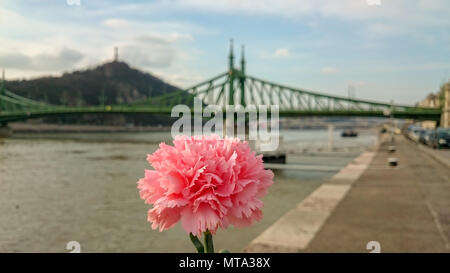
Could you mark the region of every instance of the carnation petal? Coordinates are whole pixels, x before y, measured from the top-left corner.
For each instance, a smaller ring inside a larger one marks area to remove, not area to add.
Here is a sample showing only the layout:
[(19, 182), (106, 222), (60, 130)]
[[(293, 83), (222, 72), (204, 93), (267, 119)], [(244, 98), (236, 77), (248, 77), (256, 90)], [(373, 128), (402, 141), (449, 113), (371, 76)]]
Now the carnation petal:
[(239, 227), (248, 226), (261, 219), (263, 202), (259, 199), (267, 193), (267, 189), (273, 184), (273, 171), (265, 170), (261, 155), (256, 156), (247, 143), (231, 137), (222, 138), (216, 135), (207, 136), (176, 136), (173, 142), (174, 146), (161, 143), (158, 150), (146, 158), (153, 167), (155, 171), (145, 170), (145, 177), (137, 182), (140, 196), (148, 204), (153, 205), (148, 214), (148, 221), (152, 223), (152, 228), (162, 231), (171, 227), (181, 220), (184, 231), (199, 236), (207, 230), (214, 234), (218, 228), (227, 228), (229, 224)]

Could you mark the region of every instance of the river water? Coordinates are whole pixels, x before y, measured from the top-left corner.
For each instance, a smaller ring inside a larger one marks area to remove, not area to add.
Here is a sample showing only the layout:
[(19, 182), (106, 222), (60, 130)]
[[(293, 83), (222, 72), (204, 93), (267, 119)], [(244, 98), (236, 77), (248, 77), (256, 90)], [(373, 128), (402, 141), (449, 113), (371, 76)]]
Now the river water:
[[(65, 245), (70, 241), (80, 242), (82, 252), (195, 252), (194, 248), (179, 224), (169, 230), (162, 232), (151, 230), (145, 214), (149, 208), (139, 197), (135, 182), (144, 175), (144, 168), (150, 168), (145, 159), (147, 154), (155, 151), (160, 141), (170, 142), (171, 138), (168, 132), (124, 133), (18, 134), (6, 139), (0, 139), (0, 252), (68, 252)], [(214, 239), (216, 249), (226, 248), (233, 252), (238, 252), (276, 220), (308, 195), (336, 172), (329, 171), (310, 171), (282, 170), (275, 171), (275, 182), (264, 199), (263, 220), (250, 228), (219, 230)], [(346, 148), (339, 152), (317, 152), (328, 145), (328, 132), (324, 130), (281, 131), (285, 141), (295, 144), (301, 153), (288, 157), (288, 163), (312, 165), (344, 167), (365, 148), (374, 144), (376, 137), (371, 131), (364, 131), (355, 139), (341, 139), (337, 130), (333, 133), (334, 147)]]

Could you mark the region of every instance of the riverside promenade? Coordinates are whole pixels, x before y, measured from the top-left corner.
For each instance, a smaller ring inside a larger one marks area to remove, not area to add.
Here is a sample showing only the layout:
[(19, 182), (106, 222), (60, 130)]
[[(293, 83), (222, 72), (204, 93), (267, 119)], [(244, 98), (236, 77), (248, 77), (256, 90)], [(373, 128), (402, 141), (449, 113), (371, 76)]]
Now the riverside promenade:
[[(367, 244), (372, 241), (379, 242), (380, 252), (450, 252), (450, 168), (446, 163), (450, 155), (450, 151), (437, 151), (419, 146), (401, 136), (395, 136), (394, 144), (383, 140), (375, 151), (367, 151), (357, 158), (329, 181), (320, 187), (251, 242), (243, 251), (248, 252), (371, 252), (367, 248)], [(387, 164), (390, 157), (398, 158), (398, 166), (392, 167)], [(388, 150), (389, 145), (396, 145), (396, 152), (390, 154)]]

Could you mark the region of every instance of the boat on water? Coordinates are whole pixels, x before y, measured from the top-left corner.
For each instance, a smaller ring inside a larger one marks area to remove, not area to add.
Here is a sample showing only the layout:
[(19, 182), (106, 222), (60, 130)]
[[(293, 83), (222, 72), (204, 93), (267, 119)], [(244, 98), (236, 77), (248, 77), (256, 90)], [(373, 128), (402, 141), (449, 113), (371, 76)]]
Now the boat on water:
[(358, 135), (359, 134), (355, 131), (351, 129), (347, 130), (345, 130), (341, 133), (341, 137), (357, 137)]

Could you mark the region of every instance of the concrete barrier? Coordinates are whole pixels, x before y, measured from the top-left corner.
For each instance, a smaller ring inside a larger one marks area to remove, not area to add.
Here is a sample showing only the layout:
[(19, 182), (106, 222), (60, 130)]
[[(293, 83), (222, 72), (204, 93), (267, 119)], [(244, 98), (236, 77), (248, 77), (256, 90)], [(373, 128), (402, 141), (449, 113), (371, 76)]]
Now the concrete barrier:
[(298, 252), (306, 248), (339, 203), (345, 196), (353, 184), (365, 170), (373, 159), (375, 152), (368, 152), (363, 153), (355, 159), (335, 175), (326, 183), (322, 185), (301, 202), (293, 209), (289, 211), (251, 242), (243, 251), (246, 252)]

